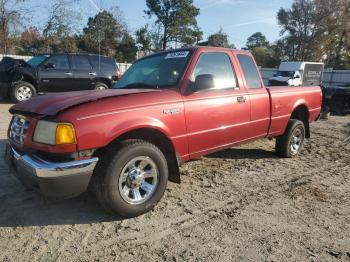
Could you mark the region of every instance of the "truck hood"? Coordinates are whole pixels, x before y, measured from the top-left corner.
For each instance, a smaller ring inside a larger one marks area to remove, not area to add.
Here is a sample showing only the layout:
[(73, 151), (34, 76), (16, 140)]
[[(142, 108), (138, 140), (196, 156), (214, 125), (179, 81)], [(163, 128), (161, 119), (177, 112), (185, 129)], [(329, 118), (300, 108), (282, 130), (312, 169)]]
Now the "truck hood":
[(54, 116), (63, 111), (69, 108), (86, 103), (108, 98), (120, 96), (130, 95), (140, 93), (153, 92), (157, 92), (160, 90), (150, 89), (111, 89), (113, 90), (99, 91), (81, 91), (49, 94), (40, 96), (34, 97), (27, 101), (22, 102), (13, 106), (9, 110), (11, 114), (23, 114), (27, 115), (29, 114), (50, 116)]

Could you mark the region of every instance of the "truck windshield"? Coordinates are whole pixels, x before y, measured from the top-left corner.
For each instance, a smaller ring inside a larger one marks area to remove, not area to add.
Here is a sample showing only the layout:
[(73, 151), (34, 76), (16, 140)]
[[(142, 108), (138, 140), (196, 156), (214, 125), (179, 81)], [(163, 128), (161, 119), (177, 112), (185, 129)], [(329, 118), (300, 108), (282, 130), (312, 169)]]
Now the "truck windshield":
[(189, 60), (190, 56), (190, 50), (184, 51), (178, 51), (163, 53), (145, 58), (138, 61), (129, 68), (125, 73), (121, 79), (115, 84), (113, 88), (117, 89), (128, 88), (163, 88), (170, 87), (176, 85), (178, 81), (181, 77)]
[(295, 74), (295, 71), (278, 71), (276, 74), (277, 77), (288, 77), (293, 78)]
[(42, 63), (45, 59), (49, 57), (50, 56), (41, 55), (39, 56), (35, 56), (26, 62), (30, 65), (33, 66), (37, 66)]

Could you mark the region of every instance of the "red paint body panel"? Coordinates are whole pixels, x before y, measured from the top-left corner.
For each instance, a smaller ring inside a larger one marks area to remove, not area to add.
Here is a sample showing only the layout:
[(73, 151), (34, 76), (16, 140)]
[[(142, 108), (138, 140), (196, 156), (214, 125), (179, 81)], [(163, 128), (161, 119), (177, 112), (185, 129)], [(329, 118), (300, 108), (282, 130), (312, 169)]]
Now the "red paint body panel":
[[(150, 128), (160, 131), (171, 140), (176, 152), (184, 161), (225, 148), (264, 137), (271, 137), (283, 134), (292, 113), (295, 108), (300, 105), (305, 105), (309, 111), (309, 122), (314, 121), (320, 113), (321, 107), (321, 91), (319, 87), (274, 87), (266, 90), (261, 79), (261, 89), (248, 89), (242, 69), (237, 58), (237, 54), (243, 54), (251, 56), (249, 52), (219, 48), (201, 47), (194, 48), (192, 56), (186, 70), (177, 86), (167, 89), (147, 90), (143, 89), (129, 90), (90, 91), (54, 94), (36, 97), (26, 102), (13, 106), (10, 111), (17, 114), (29, 115), (31, 122), (24, 145), (15, 145), (23, 150), (39, 150), (44, 152), (61, 153), (70, 153), (90, 149), (103, 148), (122, 135), (130, 131), (142, 128)], [(188, 87), (192, 79), (192, 72), (199, 57), (202, 52), (224, 52), (231, 58), (233, 68), (236, 73), (239, 86), (239, 90), (232, 89), (192, 92)], [(74, 125), (77, 137), (77, 145), (53, 146), (39, 144), (31, 141), (38, 119), (49, 116), (56, 122), (68, 122)], [(246, 98), (246, 103), (237, 103), (237, 97), (242, 97)], [(175, 110), (176, 114), (168, 114), (169, 110)]]
[(23, 111), (29, 113), (37, 113), (48, 116), (54, 116), (63, 111), (70, 108), (70, 107), (85, 103), (90, 102), (96, 101), (101, 99), (111, 97), (128, 95), (137, 93), (154, 92), (156, 90), (144, 90), (146, 89), (136, 90), (129, 89), (123, 90), (106, 90), (105, 92), (93, 91), (78, 91), (66, 93), (52, 93), (48, 95), (42, 96), (33, 97), (32, 99), (13, 106), (9, 111), (13, 113), (17, 111)]
[(277, 136), (283, 134), (286, 127), (290, 118), (291, 112), (293, 112), (295, 108), (301, 105), (306, 106), (309, 112), (309, 122), (315, 121), (321, 111), (322, 98), (322, 94), (319, 87), (270, 87), (269, 91), (271, 95), (271, 109), (272, 107), (271, 116), (271, 123), (270, 136)]

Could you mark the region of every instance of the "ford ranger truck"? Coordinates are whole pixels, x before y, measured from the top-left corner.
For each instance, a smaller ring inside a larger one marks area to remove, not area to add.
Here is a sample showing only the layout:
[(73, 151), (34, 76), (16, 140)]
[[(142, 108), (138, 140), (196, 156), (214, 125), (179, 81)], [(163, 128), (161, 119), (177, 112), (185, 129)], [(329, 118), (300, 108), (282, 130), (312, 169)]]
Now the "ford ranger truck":
[(38, 189), (45, 195), (51, 197), (74, 197), (92, 187), (100, 203), (106, 210), (122, 217), (134, 217), (151, 210), (160, 200), (164, 193), (168, 181), (180, 182), (179, 164), (218, 151), (262, 138), (276, 138), (276, 153), (282, 157), (297, 157), (302, 149), (304, 140), (310, 137), (310, 122), (315, 121), (320, 115), (322, 96), (320, 87), (279, 87), (265, 88), (254, 59), (249, 52), (221, 48), (198, 47), (162, 52), (145, 57), (135, 62), (112, 89), (104, 92), (88, 91), (50, 94), (34, 98), (11, 107), (10, 112), (13, 116), (8, 132), (8, 142), (5, 158), (13, 172), (24, 184)]

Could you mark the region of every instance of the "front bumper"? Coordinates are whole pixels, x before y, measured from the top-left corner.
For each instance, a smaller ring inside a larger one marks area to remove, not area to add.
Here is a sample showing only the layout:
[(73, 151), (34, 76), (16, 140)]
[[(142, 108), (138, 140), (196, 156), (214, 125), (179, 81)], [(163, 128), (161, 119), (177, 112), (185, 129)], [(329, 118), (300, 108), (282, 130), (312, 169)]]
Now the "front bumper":
[(7, 98), (7, 97), (9, 93), (10, 87), (11, 89), (11, 84), (7, 83), (0, 83), (0, 97)]
[(23, 183), (27, 186), (32, 188), (39, 189), (42, 194), (50, 197), (67, 198), (76, 196), (86, 191), (95, 167), (98, 161), (98, 158), (93, 158), (85, 160), (76, 161), (61, 163), (57, 163), (49, 162), (38, 157), (18, 153), (10, 144), (6, 144), (5, 161), (14, 175)]

